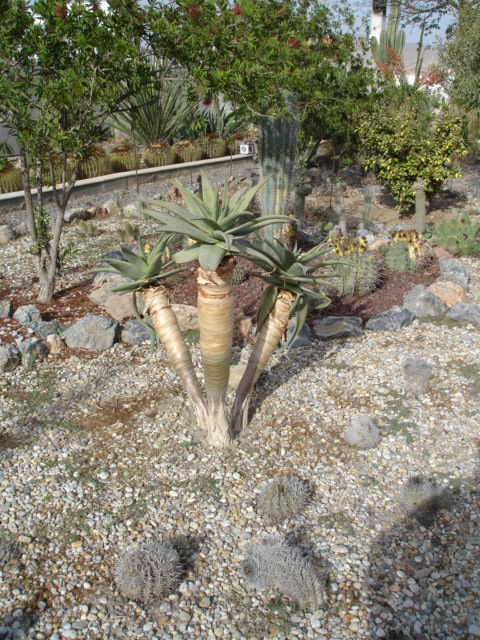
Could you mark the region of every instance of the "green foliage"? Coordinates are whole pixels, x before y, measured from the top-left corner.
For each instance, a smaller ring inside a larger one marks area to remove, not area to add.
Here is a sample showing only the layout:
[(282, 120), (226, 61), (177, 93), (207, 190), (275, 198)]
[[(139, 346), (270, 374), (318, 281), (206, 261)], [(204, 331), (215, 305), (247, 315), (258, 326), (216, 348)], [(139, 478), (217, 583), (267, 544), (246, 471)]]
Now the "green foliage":
[(215, 133), (208, 133), (210, 134), (205, 134), (199, 137), (197, 141), (206, 157), (209, 158), (215, 158), (220, 157), (225, 155), (227, 150), (227, 146), (225, 140), (220, 136)]
[(197, 161), (201, 159), (203, 153), (201, 148), (198, 143), (190, 140), (180, 140), (173, 145), (173, 148), (177, 157), (178, 157), (181, 162), (190, 162)]
[(208, 110), (205, 115), (206, 123), (207, 133), (214, 133), (224, 138), (235, 133), (241, 134), (246, 132), (247, 126), (245, 121), (236, 110), (231, 111), (227, 113), (224, 105), (221, 108)]
[(23, 185), (21, 172), (15, 167), (9, 163), (0, 168), (0, 193), (5, 193), (19, 191), (23, 189)]
[(360, 158), (363, 165), (368, 172), (374, 173), (380, 182), (387, 185), (396, 201), (399, 210), (407, 209), (414, 203), (414, 193), (411, 186), (417, 181), (422, 180), (425, 184), (425, 195), (432, 195), (448, 177), (460, 175), (452, 160), (453, 155), (462, 155), (466, 152), (461, 137), (462, 120), (445, 112), (433, 118), (430, 128), (426, 127), (418, 108), (410, 103), (405, 106), (392, 110), (377, 109), (372, 115), (367, 116), (359, 126), (360, 148)]
[(394, 272), (407, 273), (417, 272), (423, 270), (429, 263), (431, 256), (428, 246), (423, 242), (423, 237), (413, 230), (406, 232), (395, 232), (392, 236), (392, 241), (385, 253), (385, 261), (389, 269)]
[(444, 221), (435, 229), (434, 236), (437, 244), (453, 255), (458, 256), (480, 256), (480, 222), (472, 223), (469, 215), (466, 211), (460, 219), (454, 219), (448, 222)]
[(143, 160), (148, 167), (165, 166), (175, 164), (175, 150), (166, 143), (153, 143), (145, 148), (143, 156)]

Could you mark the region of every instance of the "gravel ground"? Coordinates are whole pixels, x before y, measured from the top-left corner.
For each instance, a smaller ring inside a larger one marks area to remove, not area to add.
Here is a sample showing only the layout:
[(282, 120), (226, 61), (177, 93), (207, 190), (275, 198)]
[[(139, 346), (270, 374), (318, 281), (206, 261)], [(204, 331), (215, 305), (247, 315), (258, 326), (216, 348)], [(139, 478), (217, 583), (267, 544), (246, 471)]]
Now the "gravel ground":
[[(368, 333), (357, 339), (319, 343), (287, 355), (278, 352), (261, 380), (252, 402), (253, 416), (246, 432), (228, 451), (211, 451), (195, 428), (191, 410), (161, 348), (151, 357), (148, 345), (130, 348), (121, 344), (104, 353), (50, 360), (31, 371), (22, 369), (4, 375), (1, 381), (3, 422), (1, 434), (0, 533), (3, 542), (18, 542), (17, 554), (9, 558), (7, 545), (2, 546), (0, 594), (0, 637), (59, 638), (252, 638), (419, 638), (423, 639), (474, 638), (480, 634), (479, 506), (478, 501), (479, 456), (480, 336), (478, 327), (441, 322), (417, 322), (395, 334)], [(273, 592), (254, 592), (242, 572), (246, 544), (267, 534), (287, 535), (328, 572), (328, 606), (316, 612), (302, 611)], [(157, 605), (146, 609), (120, 596), (111, 577), (114, 565), (125, 548), (142, 540), (172, 540), (184, 552), (185, 572), (178, 590)], [(315, 495), (303, 514), (279, 526), (269, 526), (255, 508), (260, 483), (276, 475), (295, 475), (310, 483)], [(452, 492), (452, 505), (428, 528), (405, 516), (398, 504), (398, 492), (408, 477), (421, 473)], [(358, 413), (376, 417), (383, 433), (379, 446), (366, 452), (350, 448), (341, 435)], [(434, 373), (429, 393), (417, 398), (403, 389), (401, 363), (406, 356), (422, 356), (432, 362)], [(472, 271), (471, 302), (480, 302), (480, 262), (463, 259)], [(197, 346), (193, 346), (195, 365), (200, 365)]]

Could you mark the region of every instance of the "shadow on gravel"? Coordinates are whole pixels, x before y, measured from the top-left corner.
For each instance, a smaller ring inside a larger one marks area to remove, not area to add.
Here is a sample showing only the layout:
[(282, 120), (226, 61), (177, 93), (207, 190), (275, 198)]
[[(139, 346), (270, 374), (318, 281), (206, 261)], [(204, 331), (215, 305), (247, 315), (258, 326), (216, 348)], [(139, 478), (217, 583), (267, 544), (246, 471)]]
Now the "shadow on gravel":
[(480, 547), (479, 496), (480, 476), (480, 449), (477, 453), (477, 468), (473, 477), (457, 479), (453, 484), (453, 494), (450, 509), (439, 513), (427, 529), (413, 518), (405, 518), (395, 527), (378, 538), (370, 555), (370, 574), (366, 583), (369, 599), (369, 627), (371, 640), (385, 639), (390, 640), (423, 640), (472, 639), (480, 636), (480, 565), (478, 561), (478, 551)]

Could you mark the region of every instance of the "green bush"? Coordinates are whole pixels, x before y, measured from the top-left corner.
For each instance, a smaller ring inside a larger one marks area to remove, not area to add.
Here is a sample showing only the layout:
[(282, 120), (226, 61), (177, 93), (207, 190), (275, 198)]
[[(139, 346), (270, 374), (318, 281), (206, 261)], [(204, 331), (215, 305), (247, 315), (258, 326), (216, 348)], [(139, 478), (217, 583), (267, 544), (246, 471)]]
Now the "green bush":
[(451, 157), (465, 154), (465, 148), (461, 138), (462, 120), (447, 113), (436, 116), (427, 125), (418, 108), (412, 102), (395, 110), (389, 109), (379, 109), (364, 119), (359, 127), (360, 147), (360, 159), (365, 169), (375, 175), (380, 183), (387, 185), (397, 204), (397, 209), (406, 210), (414, 203), (413, 183), (419, 180), (425, 181), (425, 195), (432, 195), (448, 177), (455, 177), (460, 174)]
[(448, 222), (444, 220), (435, 231), (434, 235), (436, 241), (439, 246), (445, 249), (453, 255), (458, 256), (480, 256), (480, 222), (472, 224), (468, 213), (464, 213), (460, 220), (454, 219)]

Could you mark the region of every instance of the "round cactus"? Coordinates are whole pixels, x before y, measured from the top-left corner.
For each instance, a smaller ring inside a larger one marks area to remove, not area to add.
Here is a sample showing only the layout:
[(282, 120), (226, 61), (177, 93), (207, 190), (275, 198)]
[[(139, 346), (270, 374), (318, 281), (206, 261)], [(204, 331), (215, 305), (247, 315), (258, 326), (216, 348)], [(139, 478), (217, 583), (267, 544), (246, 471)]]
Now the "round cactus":
[(15, 167), (11, 164), (9, 162), (6, 166), (0, 169), (0, 193), (6, 193), (18, 191), (23, 190), (22, 176), (20, 171)]
[(310, 491), (307, 485), (296, 477), (281, 477), (265, 481), (262, 485), (259, 497), (257, 502), (259, 511), (272, 523), (279, 523), (288, 518), (294, 517), (303, 510), (310, 500)]
[(166, 143), (155, 143), (147, 146), (143, 155), (143, 160), (148, 167), (154, 167), (171, 165), (175, 163), (175, 150)]
[(366, 252), (362, 253), (353, 253), (347, 256), (340, 258), (339, 263), (332, 267), (332, 289), (340, 296), (355, 296), (362, 297), (367, 295), (377, 287), (381, 280), (382, 276), (381, 263), (375, 255)]
[(446, 490), (438, 487), (434, 482), (423, 476), (412, 476), (406, 481), (400, 491), (398, 497), (398, 501), (408, 516), (413, 518), (425, 526), (430, 526), (433, 522), (438, 512), (442, 509), (451, 507), (451, 494)]
[(203, 136), (199, 137), (198, 142), (203, 152), (207, 158), (215, 158), (225, 156), (227, 149), (226, 141), (220, 136), (214, 133), (210, 133)]
[(139, 164), (139, 159), (138, 154), (135, 153), (132, 147), (129, 143), (123, 143), (112, 148), (110, 157), (111, 159), (112, 170), (116, 172), (133, 171)]
[(181, 162), (188, 162), (197, 161), (201, 159), (203, 154), (201, 147), (197, 143), (193, 141), (187, 140), (182, 140), (175, 143), (173, 147), (176, 155)]
[(244, 140), (244, 135), (237, 133), (232, 133), (226, 137), (226, 141), (227, 149), (230, 154), (234, 155), (239, 153), (239, 149), (240, 141)]
[(108, 174), (112, 172), (112, 166), (110, 158), (102, 147), (97, 145), (90, 150), (89, 157), (83, 161), (79, 176), (81, 179), (97, 177)]
[(424, 241), (422, 235), (413, 230), (408, 231), (403, 231), (392, 233), (392, 241), (385, 254), (385, 261), (389, 269), (395, 272), (406, 273), (420, 271), (427, 266), (431, 259), (431, 253), (430, 248)]
[(133, 548), (129, 548), (116, 565), (114, 573), (115, 581), (119, 590), (124, 597), (146, 604), (150, 604), (169, 594), (178, 585), (181, 572), (181, 566), (178, 553), (169, 543), (161, 542), (149, 542)]

